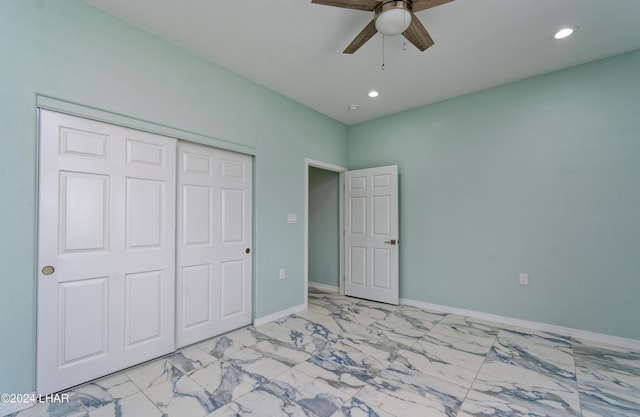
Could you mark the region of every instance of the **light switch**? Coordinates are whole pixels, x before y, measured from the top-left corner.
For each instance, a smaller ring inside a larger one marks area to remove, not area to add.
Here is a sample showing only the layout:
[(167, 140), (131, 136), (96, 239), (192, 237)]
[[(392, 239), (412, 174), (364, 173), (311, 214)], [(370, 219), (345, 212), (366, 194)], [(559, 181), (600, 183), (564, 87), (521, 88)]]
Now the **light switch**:
[(298, 222), (297, 215), (298, 214), (288, 214), (287, 217), (287, 222), (290, 224), (294, 224)]

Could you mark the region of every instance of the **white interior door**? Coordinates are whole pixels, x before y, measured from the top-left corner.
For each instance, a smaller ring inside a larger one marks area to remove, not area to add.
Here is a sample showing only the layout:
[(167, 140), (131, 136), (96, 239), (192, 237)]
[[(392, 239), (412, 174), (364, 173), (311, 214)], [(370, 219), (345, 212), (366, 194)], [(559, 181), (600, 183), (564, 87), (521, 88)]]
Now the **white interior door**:
[(345, 223), (344, 290), (346, 295), (393, 304), (399, 303), (398, 261), (399, 257), (398, 222), (398, 176), (397, 165), (381, 167), (345, 172), (345, 186), (344, 211)]
[(41, 394), (55, 392), (170, 352), (174, 350), (175, 264), (175, 164), (176, 140), (156, 135), (49, 111), (40, 110), (39, 186), (37, 340), (37, 391)]
[(251, 277), (252, 199), (252, 157), (199, 145), (181, 142), (179, 146), (178, 168), (177, 283), (176, 340), (178, 348), (251, 323), (252, 319), (251, 301), (252, 287)]

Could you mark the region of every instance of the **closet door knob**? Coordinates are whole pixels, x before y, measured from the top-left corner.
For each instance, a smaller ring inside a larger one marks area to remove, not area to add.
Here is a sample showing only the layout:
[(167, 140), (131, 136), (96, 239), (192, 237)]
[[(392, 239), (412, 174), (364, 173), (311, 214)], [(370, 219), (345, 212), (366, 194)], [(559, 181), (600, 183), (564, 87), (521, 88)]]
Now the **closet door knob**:
[(50, 275), (54, 273), (55, 269), (53, 266), (47, 265), (48, 266), (44, 266), (41, 271), (43, 275)]
[(252, 251), (251, 250), (250, 248), (246, 248), (245, 251), (246, 254), (248, 254)]

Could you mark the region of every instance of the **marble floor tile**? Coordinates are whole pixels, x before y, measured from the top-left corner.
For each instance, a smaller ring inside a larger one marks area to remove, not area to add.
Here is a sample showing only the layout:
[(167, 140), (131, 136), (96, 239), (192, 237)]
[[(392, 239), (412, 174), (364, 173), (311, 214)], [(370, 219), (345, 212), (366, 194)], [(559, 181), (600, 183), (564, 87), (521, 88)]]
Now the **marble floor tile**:
[[(310, 319), (298, 314), (294, 314), (278, 320), (275, 322), (278, 324), (286, 327), (289, 329), (296, 329), (304, 327), (308, 323)], [(309, 310), (304, 310), (307, 311)]]
[(144, 391), (144, 393), (162, 413), (162, 417), (203, 417), (221, 407), (227, 405), (196, 383), (186, 375), (183, 375), (179, 378), (156, 385)]
[(232, 365), (260, 383), (264, 383), (286, 371), (292, 367), (271, 357), (269, 357), (258, 351), (251, 348), (245, 348), (224, 360)]
[(373, 408), (379, 408), (388, 413), (396, 417), (407, 416), (454, 417), (459, 404), (454, 402), (451, 407), (436, 399), (428, 398), (414, 392), (400, 389), (388, 390), (376, 390), (370, 387), (366, 387), (355, 396), (361, 402), (369, 405)]
[(444, 320), (435, 326), (424, 336), (423, 340), (427, 342), (440, 345), (468, 353), (480, 355), (487, 355), (497, 336), (499, 329), (493, 328), (486, 328), (486, 326), (479, 326), (469, 321), (464, 320), (454, 321), (451, 316), (447, 316)]
[(290, 367), (292, 367), (307, 360), (311, 355), (305, 351), (297, 349), (289, 344), (278, 340), (271, 341), (273, 342), (264, 341), (253, 346), (253, 349), (266, 357), (273, 359)]
[(237, 352), (245, 346), (237, 341), (230, 338), (225, 335), (206, 340), (196, 345), (195, 346), (217, 359), (223, 359)]
[(215, 357), (196, 347), (192, 346), (181, 350), (171, 355), (166, 358), (171, 364), (184, 374), (189, 374), (196, 370), (201, 368), (215, 361)]
[(330, 304), (329, 303), (320, 301), (315, 298), (311, 297), (310, 296), (308, 303), (308, 311), (310, 311), (316, 314), (329, 314), (332, 312), (326, 307)]
[(503, 326), (503, 324), (497, 322), (476, 318), (463, 316), (456, 314), (447, 314), (440, 324), (446, 324), (458, 327), (458, 326), (467, 327), (478, 330), (484, 333), (491, 333), (496, 335)]
[(448, 314), (436, 311), (430, 310), (408, 305), (404, 305), (400, 304), (397, 311), (398, 312), (405, 316), (422, 321), (425, 323), (431, 322), (432, 324), (436, 324), (444, 319)]
[(392, 387), (415, 392), (424, 396), (429, 396), (446, 398), (448, 403), (461, 402), (468, 391), (468, 388), (444, 379), (432, 376), (415, 369), (410, 368), (398, 362), (394, 362), (380, 374), (373, 382), (376, 387), (381, 387), (388, 389)]
[(144, 390), (154, 385), (175, 379), (183, 374), (169, 362), (164, 357), (127, 370), (123, 373), (141, 390)]
[(310, 307), (321, 308), (329, 311), (330, 312), (335, 312), (339, 311), (341, 307), (352, 305), (354, 301), (344, 297), (329, 295), (325, 293), (310, 293), (309, 296), (308, 303)]
[[(264, 384), (247, 394), (242, 396), (234, 403), (229, 405), (230, 410), (234, 410), (237, 416), (276, 417), (333, 417), (345, 404), (345, 399), (351, 398), (349, 395), (334, 389), (319, 381), (296, 371), (289, 371), (276, 378)], [(235, 415), (230, 412), (224, 415)]]
[(631, 416), (640, 416), (640, 352), (608, 345), (574, 341), (575, 358), (579, 393), (584, 417), (591, 417), (603, 415), (614, 417)]
[(280, 334), (288, 332), (291, 328), (277, 322), (273, 321), (274, 322), (267, 323), (256, 327), (256, 331), (271, 338), (273, 338)]
[(524, 344), (534, 344), (554, 347), (560, 350), (566, 350), (571, 351), (572, 347), (572, 341), (571, 337), (550, 332), (523, 328), (518, 326), (504, 325), (498, 336), (505, 337), (521, 341)]
[(203, 368), (199, 369), (190, 375), (190, 379), (197, 383), (213, 396), (217, 401), (223, 404), (228, 404), (240, 396), (245, 394), (256, 388), (259, 384), (257, 380), (225, 360), (215, 362)]
[(278, 388), (275, 384), (271, 383), (263, 386), (239, 398), (237, 402), (230, 405), (230, 409), (235, 410), (235, 416), (250, 417), (262, 417), (266, 416), (273, 417), (315, 417), (318, 415), (310, 413), (300, 405), (283, 396), (284, 392)]
[(519, 333), (515, 334), (510, 332), (505, 332), (501, 331), (498, 336), (487, 357), (488, 362), (495, 361), (518, 366), (520, 368), (529, 369), (545, 375), (576, 381), (574, 358), (572, 354), (572, 349), (548, 343), (529, 342), (526, 337)]
[(383, 337), (404, 347), (409, 347), (415, 344), (420, 339), (428, 334), (428, 331), (407, 327), (402, 327), (390, 326), (388, 322), (383, 320), (375, 322), (371, 325), (364, 328), (354, 334), (353, 336), (375, 334), (381, 337)]
[(402, 305), (394, 306), (310, 289), (308, 309), (261, 326), (248, 326), (201, 342), (164, 357), (68, 390), (69, 401), (64, 403), (39, 403), (10, 417), (346, 417), (640, 417), (640, 351), (577, 339), (562, 335)]
[(290, 330), (289, 332), (278, 335), (276, 339), (294, 348), (308, 353), (312, 353), (324, 350), (329, 346), (336, 343), (340, 338), (340, 333), (334, 333), (328, 328), (316, 321), (309, 321), (304, 327)]
[(526, 410), (533, 410), (543, 415), (551, 417), (562, 416), (580, 416), (581, 411), (577, 385), (575, 381), (539, 373), (534, 370), (500, 362), (485, 362), (479, 372), (472, 386), (472, 390), (494, 398), (498, 401), (512, 404)]
[(324, 327), (333, 333), (338, 334), (345, 332), (353, 332), (361, 329), (363, 325), (357, 321), (354, 315), (339, 310), (324, 316), (320, 316), (312, 322)]
[(423, 355), (428, 358), (431, 356), (437, 361), (441, 361), (445, 363), (449, 363), (477, 372), (486, 359), (486, 355), (474, 353), (475, 349), (466, 349), (468, 345), (461, 346), (457, 343), (450, 344), (440, 343), (434, 343), (434, 338), (430, 337), (426, 337), (417, 341), (409, 350)]
[(315, 307), (309, 304), (309, 308), (300, 312), (296, 313), (295, 316), (304, 319), (312, 321), (317, 319), (320, 317), (326, 316), (330, 314), (330, 312), (323, 308)]
[(293, 369), (314, 378), (324, 382), (333, 388), (338, 389), (351, 396), (355, 395), (359, 391), (367, 384), (363, 380), (358, 378), (349, 372), (344, 368), (338, 366), (332, 367), (326, 366), (328, 365), (321, 366), (311, 361), (305, 361), (295, 366)]
[(378, 323), (381, 323), (391, 328), (407, 328), (426, 331), (430, 330), (446, 316), (443, 314), (438, 314), (418, 309), (414, 307), (406, 306), (400, 306), (402, 307), (392, 312), (382, 320), (378, 320)]
[(87, 410), (97, 409), (120, 399), (112, 396), (108, 391), (94, 383), (90, 383), (79, 387), (73, 390), (77, 395), (77, 397), (82, 403)]
[(615, 346), (602, 343), (585, 341), (577, 339), (573, 341), (573, 349), (575, 357), (575, 362), (577, 366), (588, 366), (592, 369), (617, 372), (630, 375), (640, 376), (640, 350), (635, 350), (628, 348)]
[(399, 352), (396, 362), (401, 364), (408, 368), (433, 377), (457, 384), (468, 389), (473, 381), (484, 360), (484, 357), (453, 349), (443, 346), (425, 342), (420, 342), (413, 347)]
[(399, 308), (398, 306), (369, 302), (364, 300), (360, 300), (349, 306), (342, 308), (347, 312), (369, 318), (373, 321), (383, 320)]
[(399, 351), (407, 347), (406, 346), (391, 339), (386, 335), (392, 332), (385, 332), (371, 326), (361, 329), (356, 332), (343, 334), (341, 338), (337, 340), (334, 346), (338, 347), (342, 346), (377, 358), (380, 362), (389, 363), (395, 359)]
[(388, 362), (382, 361), (372, 355), (343, 346), (336, 345), (330, 347), (323, 351), (311, 355), (307, 362), (333, 373), (338, 377), (347, 374), (365, 383), (371, 380), (390, 364)]
[(89, 417), (137, 417), (141, 416), (148, 417), (162, 417), (162, 413), (141, 391), (135, 394), (115, 401), (89, 412)]
[(356, 398), (352, 398), (350, 402), (346, 404), (334, 413), (331, 417), (395, 417), (393, 415), (381, 410), (375, 408), (368, 404), (363, 402)]
[(124, 398), (140, 392), (140, 390), (124, 373), (119, 373), (78, 387), (73, 390), (88, 409), (97, 408), (109, 402)]
[[(456, 417), (551, 417), (547, 410), (538, 406), (534, 401), (514, 401), (507, 399), (489, 395), (478, 391), (473, 390), (468, 393)], [(559, 416), (563, 415), (561, 410), (554, 410), (555, 415)], [(570, 411), (563, 416), (574, 416)]]
[(257, 328), (252, 325), (240, 329), (229, 332), (225, 336), (244, 346), (249, 347), (254, 345), (264, 340), (269, 340), (270, 337), (259, 332), (258, 333)]
[(330, 386), (323, 381), (316, 379), (294, 370), (290, 370), (275, 378), (273, 382), (279, 385), (279, 388), (284, 390), (288, 398), (294, 398), (296, 403), (311, 412), (323, 417), (330, 417), (350, 399), (351, 395)]
[(238, 409), (231, 406), (235, 403), (232, 403), (232, 405), (225, 406), (220, 408), (209, 414), (205, 417), (239, 417), (243, 416), (236, 410)]

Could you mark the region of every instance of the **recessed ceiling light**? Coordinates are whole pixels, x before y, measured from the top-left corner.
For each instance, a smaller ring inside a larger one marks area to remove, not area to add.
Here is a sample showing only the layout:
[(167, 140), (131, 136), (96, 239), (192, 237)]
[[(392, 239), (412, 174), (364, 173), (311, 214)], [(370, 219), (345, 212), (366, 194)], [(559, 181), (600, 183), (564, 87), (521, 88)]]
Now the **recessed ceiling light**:
[(368, 97), (373, 98), (375, 98), (379, 96), (379, 92), (374, 90), (372, 90), (368, 93)]
[(554, 33), (553, 38), (557, 40), (565, 39), (566, 38), (573, 34), (579, 28), (576, 26), (572, 27), (564, 27)]
[(348, 107), (348, 111), (354, 111), (358, 110), (359, 106), (356, 104), (350, 104)]

